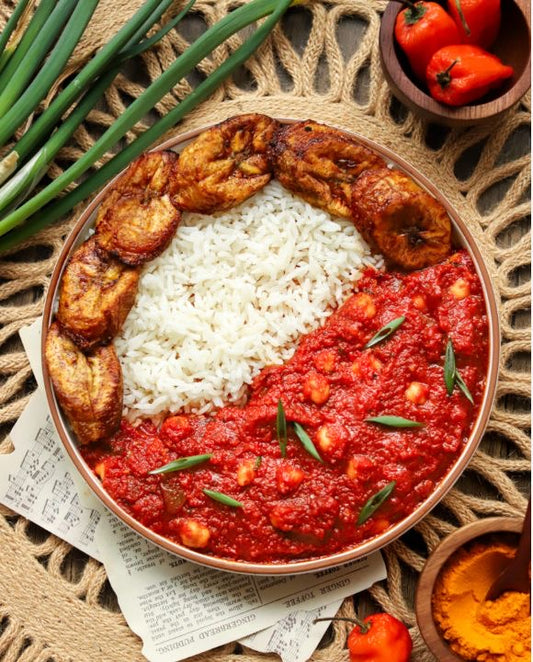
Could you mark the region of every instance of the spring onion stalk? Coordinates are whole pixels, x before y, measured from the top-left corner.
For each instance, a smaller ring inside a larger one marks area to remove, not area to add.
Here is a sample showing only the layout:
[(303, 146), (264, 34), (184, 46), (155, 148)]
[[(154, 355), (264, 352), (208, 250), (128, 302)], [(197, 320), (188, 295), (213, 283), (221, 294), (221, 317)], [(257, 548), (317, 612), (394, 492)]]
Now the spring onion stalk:
[[(2, 70), (14, 51), (18, 42), (17, 34), (20, 30), (20, 25), (24, 24), (25, 16), (32, 5), (34, 0), (29, 5), (30, 0), (20, 0), (7, 22), (0, 36), (0, 71)], [(11, 38), (13, 43), (9, 44)]]
[[(113, 64), (118, 52), (125, 47), (133, 46), (132, 37), (138, 38), (140, 28), (146, 29), (148, 17), (154, 17), (154, 23), (170, 5), (173, 0), (148, 0), (141, 8), (94, 57), (53, 101), (21, 138), (9, 156), (14, 153), (18, 162), (22, 162), (30, 156), (35, 149), (39, 148), (48, 137), (63, 115), (71, 106), (87, 86), (100, 74)], [(0, 163), (0, 174), (3, 168)]]
[(140, 154), (167, 130), (176, 124), (187, 113), (208, 97), (233, 70), (245, 62), (266, 38), (279, 19), (290, 5), (293, 0), (254, 0), (234, 11), (208, 30), (181, 55), (123, 114), (80, 159), (27, 202), (0, 220), (0, 237), (20, 225), (55, 197), (84, 172), (111, 147), (187, 73), (208, 54), (227, 38), (247, 25), (267, 15), (272, 14), (243, 45), (176, 107), (144, 133), (91, 177), (69, 194), (54, 204), (51, 209), (39, 214), (37, 219), (21, 233), (0, 241), (0, 251), (5, 250), (54, 221), (93, 191), (100, 187), (111, 175), (117, 173), (131, 160)]
[(14, 72), (25, 57), (27, 52), (33, 43), (38, 39), (41, 29), (51, 13), (58, 0), (41, 0), (36, 9), (32, 18), (22, 36), (14, 51), (11, 55), (0, 76), (0, 90), (2, 90), (9, 82)]
[[(119, 69), (118, 65), (127, 59), (147, 50), (180, 22), (196, 0), (190, 0), (183, 10), (152, 37), (125, 52), (121, 51), (119, 62), (111, 71), (103, 75), (87, 93), (76, 109), (61, 124), (52, 137), (12, 178), (8, 180), (0, 190), (0, 211), (6, 210), (16, 200), (20, 201), (29, 194), (45, 173), (49, 164), (61, 148), (70, 138), (102, 95), (106, 88), (112, 81)], [(0, 168), (5, 168), (5, 178), (0, 174), (0, 182), (5, 180), (15, 170), (18, 160), (16, 156), (16, 152), (12, 151), (9, 156), (0, 163)]]
[[(121, 63), (144, 52), (150, 48), (164, 37), (173, 29), (174, 29), (197, 0), (189, 0), (188, 4), (183, 9), (177, 16), (170, 20), (158, 31), (151, 37), (145, 39), (141, 42), (130, 47), (127, 47), (119, 53), (119, 58)], [(146, 29), (143, 34), (149, 30)], [(133, 43), (134, 39), (131, 40)]]
[(120, 69), (117, 67), (100, 78), (94, 86), (84, 96), (75, 108), (54, 133), (44, 147), (39, 150), (19, 171), (4, 184), (0, 190), (0, 212), (23, 199), (34, 187), (46, 172), (50, 163), (67, 141), (73, 134), (104, 93)]
[(50, 48), (58, 37), (73, 11), (76, 5), (76, 0), (59, 0), (57, 5), (47, 19), (34, 42), (29, 47), (23, 59), (12, 72), (12, 65), (15, 59), (16, 53), (0, 77), (0, 118), (6, 113), (22, 93), (45, 58)]
[[(62, 71), (78, 42), (95, 10), (99, 0), (83, 0), (74, 10), (55, 46), (51, 51), (39, 73), (16, 102), (10, 99), (10, 95), (0, 95), (0, 115), (5, 114), (0, 120), (0, 145), (9, 138), (45, 97)], [(30, 50), (27, 57), (33, 57)], [(48, 21), (43, 29), (47, 29)]]

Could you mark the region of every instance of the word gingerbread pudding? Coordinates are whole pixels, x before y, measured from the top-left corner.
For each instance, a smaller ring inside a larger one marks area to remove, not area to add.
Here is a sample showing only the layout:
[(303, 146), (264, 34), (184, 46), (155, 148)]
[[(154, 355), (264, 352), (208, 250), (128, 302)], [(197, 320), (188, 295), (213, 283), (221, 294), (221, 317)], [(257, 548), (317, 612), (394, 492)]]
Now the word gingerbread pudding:
[[(342, 131), (311, 121), (285, 125), (263, 115), (236, 116), (203, 132), (180, 152), (155, 151), (138, 158), (112, 188), (99, 207), (94, 234), (73, 252), (61, 280), (57, 313), (46, 337), (45, 359), (58, 401), (80, 445), (83, 456), (113, 500), (141, 524), (176, 543), (219, 558), (268, 564), (321, 557), (353, 548), (404, 519), (435, 490), (459, 456), (472, 431), (485, 390), (488, 355), (488, 327), (483, 290), (468, 252), (452, 247), (452, 225), (444, 207), (402, 171), (389, 167), (379, 155)], [(186, 329), (182, 344), (154, 358), (169, 332), (130, 334), (130, 320), (157, 317), (156, 308), (166, 309), (175, 292), (169, 272), (177, 272), (187, 301), (173, 323)], [(264, 315), (274, 330), (250, 316), (260, 304), (247, 299), (248, 283), (240, 286), (241, 296), (217, 294), (212, 305), (206, 281), (213, 270), (213, 289), (226, 277), (224, 258), (246, 276), (261, 265), (259, 296), (270, 301)], [(157, 373), (175, 362), (190, 381), (166, 377), (160, 394), (152, 395), (149, 405), (134, 405), (146, 381), (136, 359), (138, 348)], [(233, 330), (238, 363), (199, 363), (205, 353), (232, 354), (216, 345), (226, 326)], [(280, 242), (270, 249), (269, 238), (236, 240), (235, 227), (268, 224), (269, 214), (278, 225), (268, 231)], [(209, 382), (210, 371), (232, 385), (226, 392), (213, 391), (214, 408), (197, 396), (204, 376)], [(200, 345), (198, 329), (188, 317), (207, 299), (207, 348)], [(272, 269), (303, 244), (313, 247), (282, 277)], [(285, 290), (293, 286), (289, 301), (304, 293), (310, 300), (288, 315)], [(224, 234), (220, 250), (201, 251), (204, 236)], [(193, 259), (176, 257), (174, 242), (191, 240)], [(223, 311), (239, 305), (247, 312), (242, 327)], [(176, 399), (165, 394), (176, 381), (191, 399)], [(128, 361), (136, 364), (139, 384), (131, 383)], [(239, 345), (240, 338), (251, 330), (255, 345)], [(246, 269), (246, 242), (257, 253)], [(313, 309), (313, 323), (299, 321), (307, 307)], [(329, 250), (324, 279), (317, 265)], [(241, 378), (242, 366), (249, 363), (255, 368)], [(278, 340), (276, 333), (288, 327), (292, 333)]]

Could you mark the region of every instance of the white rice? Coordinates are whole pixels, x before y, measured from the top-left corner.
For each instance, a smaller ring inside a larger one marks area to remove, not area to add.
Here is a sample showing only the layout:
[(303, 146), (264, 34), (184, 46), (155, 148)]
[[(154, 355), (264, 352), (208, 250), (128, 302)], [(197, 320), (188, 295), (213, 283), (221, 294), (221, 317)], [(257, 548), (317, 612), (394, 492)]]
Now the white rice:
[(380, 258), (374, 258), (350, 221), (335, 219), (284, 190), (278, 182), (271, 182), (265, 189), (237, 208), (212, 215), (185, 214), (172, 243), (163, 255), (144, 266), (136, 301), (115, 344), (123, 369), (125, 409), (129, 417), (154, 416), (162, 412), (207, 412), (224, 404), (241, 401), (252, 379), (267, 364), (280, 364), (290, 358), (301, 335), (319, 326), (332, 310), (342, 302), (353, 288), (364, 265), (381, 266)]

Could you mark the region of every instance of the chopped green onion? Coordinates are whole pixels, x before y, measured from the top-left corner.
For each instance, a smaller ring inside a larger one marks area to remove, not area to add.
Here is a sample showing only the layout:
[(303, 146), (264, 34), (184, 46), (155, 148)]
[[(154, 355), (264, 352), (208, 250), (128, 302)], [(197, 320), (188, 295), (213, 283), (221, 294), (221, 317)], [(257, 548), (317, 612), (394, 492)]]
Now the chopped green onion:
[(455, 356), (451, 339), (449, 339), (447, 344), (445, 353), (444, 372), (444, 380), (446, 387), (448, 395), (452, 394), (455, 382), (456, 374), (456, 367)]
[(455, 386), (457, 386), (473, 406), (474, 402), (473, 397), (462, 377), (457, 369), (455, 356), (452, 341), (449, 339), (446, 347), (444, 369), (444, 379), (448, 395), (451, 395)]
[(262, 456), (258, 455), (256, 459), (254, 465), (254, 470), (257, 470), (260, 466), (262, 462)]
[(209, 96), (216, 87), (236, 68), (246, 61), (268, 35), (290, 4), (292, 0), (254, 0), (238, 8), (206, 32), (181, 56), (145, 91), (80, 159), (51, 183), (27, 202), (0, 221), (0, 236), (22, 223), (39, 210), (75, 179), (84, 172), (129, 130), (170, 88), (220, 43), (236, 31), (272, 12), (268, 19), (263, 22), (249, 39), (175, 108), (168, 113), (116, 156), (92, 176), (70, 194), (61, 199), (48, 212), (40, 213), (38, 219), (20, 232), (0, 242), (0, 251), (5, 250), (55, 220), (74, 205), (104, 183), (106, 179), (120, 171), (130, 161), (141, 153), (188, 112)]
[(310, 455), (323, 464), (323, 461), (309, 436), (304, 429), (299, 423), (295, 422), (293, 424), (295, 432), (305, 449)]
[(394, 319), (379, 330), (366, 344), (363, 348), (369, 348), (381, 342), (391, 335), (395, 331), (402, 325), (405, 319), (405, 316), (401, 316)]
[(184, 470), (205, 462), (209, 460), (212, 456), (212, 454), (206, 454), (202, 455), (190, 456), (177, 459), (147, 473), (154, 475), (158, 474)]
[(242, 503), (223, 493), (215, 491), (210, 490), (205, 488), (203, 491), (207, 496), (216, 501), (228, 506), (235, 507), (243, 507)]
[(466, 384), (460, 374), (456, 370), (455, 379), (456, 383), (458, 387), (473, 406), (474, 402), (473, 397)]
[(396, 481), (392, 481), (379, 491), (367, 500), (360, 513), (357, 521), (357, 525), (361, 525), (367, 521), (376, 511), (390, 496), (396, 485)]
[(277, 411), (276, 426), (277, 437), (282, 457), (286, 457), (287, 439), (287, 431), (286, 418), (283, 406), (281, 399), (278, 402)]
[(391, 415), (383, 415), (381, 416), (373, 417), (365, 419), (366, 422), (379, 424), (390, 427), (409, 428), (422, 427), (424, 424), (420, 422), (409, 420), (402, 417)]

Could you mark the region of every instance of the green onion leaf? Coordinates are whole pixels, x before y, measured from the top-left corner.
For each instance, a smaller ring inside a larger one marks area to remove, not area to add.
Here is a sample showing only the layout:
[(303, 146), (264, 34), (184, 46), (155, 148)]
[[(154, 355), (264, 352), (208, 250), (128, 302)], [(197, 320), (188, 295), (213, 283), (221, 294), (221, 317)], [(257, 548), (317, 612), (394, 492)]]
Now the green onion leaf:
[(424, 424), (420, 422), (414, 421), (409, 420), (402, 417), (391, 415), (381, 415), (383, 416), (372, 417), (364, 420), (367, 422), (379, 424), (390, 427), (407, 428), (422, 427)]
[(462, 377), (456, 367), (456, 363), (455, 356), (451, 339), (449, 339), (446, 347), (444, 369), (444, 379), (448, 395), (451, 395), (455, 386), (457, 386), (469, 401), (471, 404), (475, 404), (472, 395)]
[(295, 422), (293, 424), (295, 432), (305, 449), (310, 455), (323, 464), (323, 461), (318, 452), (312, 441), (302, 426)]
[(366, 344), (363, 348), (369, 348), (376, 345), (384, 340), (397, 330), (403, 323), (405, 319), (405, 316), (401, 316), (396, 318), (381, 328)]
[(367, 500), (360, 513), (357, 521), (357, 525), (360, 525), (366, 522), (376, 511), (390, 496), (396, 485), (396, 481), (392, 481), (379, 491)]
[(455, 381), (459, 389), (462, 391), (465, 396), (471, 403), (473, 406), (474, 402), (472, 395), (469, 390), (466, 384), (460, 374), (456, 371)]
[(445, 353), (444, 372), (444, 380), (446, 387), (448, 395), (452, 394), (456, 378), (456, 365), (455, 356), (451, 339), (449, 339), (447, 344)]
[(254, 470), (257, 470), (260, 466), (262, 462), (262, 456), (257, 456), (257, 457), (254, 464)]
[(243, 507), (242, 503), (223, 493), (207, 489), (203, 489), (204, 494), (214, 500), (225, 505), (233, 507)]
[(287, 439), (287, 433), (286, 418), (283, 406), (281, 399), (278, 402), (276, 422), (276, 427), (277, 437), (281, 452), (281, 456), (284, 457), (286, 456)]
[(180, 458), (149, 472), (149, 475), (152, 475), (164, 473), (168, 473), (185, 469), (195, 466), (208, 460), (212, 457), (212, 454), (205, 454), (203, 455), (199, 455)]
[(7, 22), (0, 36), (0, 71), (10, 58), (24, 32), (25, 20), (31, 11), (33, 3), (28, 5), (29, 0), (20, 0)]

